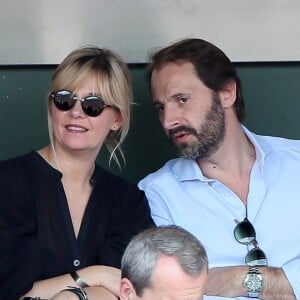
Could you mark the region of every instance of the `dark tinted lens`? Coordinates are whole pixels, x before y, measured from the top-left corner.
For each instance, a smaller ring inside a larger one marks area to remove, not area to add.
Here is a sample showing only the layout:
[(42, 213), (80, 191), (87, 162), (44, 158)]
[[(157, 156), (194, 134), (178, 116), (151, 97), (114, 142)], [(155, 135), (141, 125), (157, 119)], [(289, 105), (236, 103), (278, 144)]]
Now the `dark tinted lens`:
[(70, 110), (75, 105), (75, 101), (72, 97), (72, 93), (68, 91), (59, 91), (54, 94), (54, 103), (57, 108), (64, 111)]
[(87, 97), (86, 97), (84, 102), (82, 102), (82, 107), (84, 111), (87, 115), (92, 117), (99, 116), (103, 111), (105, 107), (105, 105), (101, 98), (100, 98), (97, 96), (89, 96)]
[(243, 244), (250, 244), (254, 239), (255, 241), (256, 235), (255, 230), (251, 223), (246, 219), (245, 218), (242, 222), (238, 223), (234, 230), (234, 235), (237, 241)]
[(248, 252), (245, 258), (246, 265), (251, 266), (266, 266), (267, 264), (267, 259), (265, 254), (262, 249), (258, 248), (260, 247), (255, 247)]

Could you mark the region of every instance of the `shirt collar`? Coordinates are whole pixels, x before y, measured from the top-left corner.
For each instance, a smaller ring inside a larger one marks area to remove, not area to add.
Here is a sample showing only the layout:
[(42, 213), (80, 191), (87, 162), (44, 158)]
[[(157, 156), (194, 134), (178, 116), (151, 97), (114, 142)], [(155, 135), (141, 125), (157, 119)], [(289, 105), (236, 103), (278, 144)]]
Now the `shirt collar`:
[[(172, 167), (172, 171), (176, 174), (179, 180), (182, 181), (199, 180), (208, 182), (211, 181), (216, 181), (213, 179), (209, 179), (204, 176), (198, 164), (195, 160), (189, 159), (185, 159), (181, 158), (176, 160), (176, 161)], [(242, 125), (242, 128), (245, 134), (253, 145), (255, 149), (256, 157), (256, 162), (262, 171), (265, 156), (271, 149), (269, 144), (262, 142), (259, 138), (259, 136), (249, 131), (246, 127)]]
[(242, 125), (242, 129), (243, 129), (245, 134), (254, 147), (255, 148), (256, 162), (263, 164), (264, 158), (268, 151), (270, 151), (268, 144), (262, 144), (260, 140), (259, 142), (259, 136), (249, 131), (246, 127)]
[(178, 177), (179, 181), (199, 180), (204, 180), (204, 176), (198, 164), (195, 160), (179, 158), (180, 159), (177, 159), (172, 167), (172, 171)]

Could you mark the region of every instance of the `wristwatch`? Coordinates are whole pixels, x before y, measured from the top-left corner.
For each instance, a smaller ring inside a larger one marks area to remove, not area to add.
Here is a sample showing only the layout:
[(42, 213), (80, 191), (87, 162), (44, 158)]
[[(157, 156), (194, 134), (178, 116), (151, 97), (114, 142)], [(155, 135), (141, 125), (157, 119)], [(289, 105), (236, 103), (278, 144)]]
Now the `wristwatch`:
[(249, 298), (259, 298), (260, 292), (262, 291), (263, 283), (263, 279), (262, 275), (259, 271), (258, 267), (252, 266), (250, 266), (245, 278), (243, 282), (243, 285), (246, 289)]

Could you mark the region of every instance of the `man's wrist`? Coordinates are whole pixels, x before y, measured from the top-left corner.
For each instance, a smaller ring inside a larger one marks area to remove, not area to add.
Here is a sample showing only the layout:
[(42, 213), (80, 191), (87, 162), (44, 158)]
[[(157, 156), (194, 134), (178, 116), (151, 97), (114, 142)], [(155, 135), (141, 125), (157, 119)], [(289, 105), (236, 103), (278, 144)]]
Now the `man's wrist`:
[(263, 277), (259, 270), (259, 267), (257, 266), (250, 266), (248, 271), (243, 281), (243, 285), (246, 290), (247, 294), (247, 297), (252, 298), (259, 298), (261, 292), (263, 287)]

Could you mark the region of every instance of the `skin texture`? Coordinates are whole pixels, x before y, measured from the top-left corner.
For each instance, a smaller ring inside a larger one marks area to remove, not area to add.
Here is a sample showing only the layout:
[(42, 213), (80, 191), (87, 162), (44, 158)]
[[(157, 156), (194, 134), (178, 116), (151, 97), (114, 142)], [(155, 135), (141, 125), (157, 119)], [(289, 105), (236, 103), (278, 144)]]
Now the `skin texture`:
[(161, 255), (157, 262), (154, 272), (151, 279), (151, 286), (145, 289), (140, 297), (136, 295), (135, 291), (131, 283), (128, 279), (124, 278), (121, 280), (120, 293), (120, 300), (151, 300), (155, 299), (166, 300), (199, 300), (203, 298), (204, 287), (207, 277), (207, 273), (205, 269), (198, 277), (193, 277), (185, 273), (174, 257), (163, 255)]
[[(190, 128), (200, 128), (204, 123), (211, 108), (212, 96), (212, 91), (199, 81), (195, 73), (194, 77), (189, 75), (194, 72), (192, 64), (188, 63), (181, 65), (174, 64), (172, 63), (159, 70), (154, 70), (151, 82), (154, 105), (159, 114), (160, 121), (166, 134), (172, 138), (174, 143), (181, 143), (195, 141), (197, 138), (188, 132), (184, 135), (185, 131), (180, 132), (183, 134), (173, 134), (175, 127), (176, 129), (180, 126), (187, 126)], [(200, 110), (202, 114), (198, 114)]]
[[(178, 150), (181, 157), (188, 159), (194, 159), (205, 158), (209, 156), (217, 150), (220, 143), (223, 140), (225, 132), (224, 117), (224, 112), (219, 100), (218, 94), (212, 94), (212, 104), (210, 109), (207, 113), (204, 120), (203, 124), (198, 127), (200, 128), (193, 128), (186, 125), (182, 125), (175, 128), (169, 130), (168, 135), (170, 139)], [(180, 142), (180, 139), (184, 137), (186, 134), (190, 134), (194, 136), (195, 140), (188, 142)]]
[[(113, 108), (109, 107), (104, 109), (101, 115), (96, 117), (89, 117), (82, 110), (80, 101), (76, 101), (75, 107), (68, 111), (61, 111), (56, 108), (52, 102), (51, 110), (53, 125), (53, 130), (55, 138), (55, 147), (58, 152), (60, 148), (66, 151), (76, 151), (89, 152), (93, 157), (97, 155), (104, 141), (110, 130), (115, 130), (115, 126), (121, 127), (121, 118), (119, 113)], [(77, 97), (82, 98), (95, 93), (93, 80), (88, 80), (80, 87), (73, 91)]]

